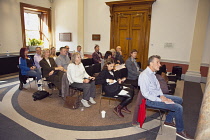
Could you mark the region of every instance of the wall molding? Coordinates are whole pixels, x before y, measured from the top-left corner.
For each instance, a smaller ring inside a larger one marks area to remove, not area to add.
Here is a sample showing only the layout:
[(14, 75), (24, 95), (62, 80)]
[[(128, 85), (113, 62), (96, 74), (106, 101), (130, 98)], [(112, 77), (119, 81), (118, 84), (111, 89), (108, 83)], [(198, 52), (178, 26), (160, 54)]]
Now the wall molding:
[[(174, 60), (162, 59), (160, 60), (163, 62), (171, 63), (182, 64), (189, 65), (189, 62), (185, 61)], [(208, 67), (209, 67), (209, 64), (207, 63), (201, 63), (201, 66)]]

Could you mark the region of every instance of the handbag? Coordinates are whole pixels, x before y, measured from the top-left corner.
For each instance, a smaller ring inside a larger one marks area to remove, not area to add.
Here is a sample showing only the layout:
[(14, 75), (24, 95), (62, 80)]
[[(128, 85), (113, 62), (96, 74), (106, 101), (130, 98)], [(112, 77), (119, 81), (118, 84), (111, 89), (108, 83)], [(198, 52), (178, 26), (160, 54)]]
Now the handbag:
[(76, 109), (80, 107), (80, 97), (81, 95), (77, 92), (79, 91), (74, 90), (72, 92), (71, 90), (71, 95), (70, 96), (66, 96), (64, 104), (64, 107), (71, 109)]

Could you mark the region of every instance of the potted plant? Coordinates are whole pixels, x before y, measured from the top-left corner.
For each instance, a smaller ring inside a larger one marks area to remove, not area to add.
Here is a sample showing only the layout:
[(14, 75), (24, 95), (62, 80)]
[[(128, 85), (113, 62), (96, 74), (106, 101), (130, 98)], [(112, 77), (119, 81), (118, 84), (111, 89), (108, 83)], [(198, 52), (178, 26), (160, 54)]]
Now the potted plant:
[(42, 46), (44, 43), (42, 40), (33, 38), (34, 39), (30, 39), (29, 37), (28, 45), (29, 47), (29, 51), (35, 51), (35, 48), (39, 46)]

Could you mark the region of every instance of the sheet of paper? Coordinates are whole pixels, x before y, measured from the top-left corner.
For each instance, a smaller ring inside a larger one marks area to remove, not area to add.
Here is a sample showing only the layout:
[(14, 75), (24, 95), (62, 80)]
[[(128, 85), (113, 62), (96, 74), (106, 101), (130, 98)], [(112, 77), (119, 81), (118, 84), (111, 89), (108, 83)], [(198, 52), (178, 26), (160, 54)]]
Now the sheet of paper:
[(125, 89), (129, 87), (123, 86), (123, 89)]
[(125, 68), (125, 64), (123, 64), (115, 66), (115, 70), (119, 70)]
[(128, 93), (128, 91), (122, 90), (121, 89), (120, 93), (117, 94), (120, 95), (127, 95)]

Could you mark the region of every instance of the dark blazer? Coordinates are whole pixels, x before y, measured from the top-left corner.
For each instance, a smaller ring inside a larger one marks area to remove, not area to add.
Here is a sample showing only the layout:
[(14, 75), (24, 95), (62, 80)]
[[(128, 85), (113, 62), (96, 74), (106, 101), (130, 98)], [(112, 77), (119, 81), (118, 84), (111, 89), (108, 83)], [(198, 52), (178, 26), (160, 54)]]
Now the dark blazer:
[(101, 53), (100, 52), (96, 53), (98, 52), (94, 52), (92, 55), (93, 61), (94, 59), (94, 64), (98, 63), (102, 60), (99, 59), (103, 58)]
[(50, 66), (44, 57), (39, 63), (42, 68), (43, 72), (43, 76), (46, 78), (49, 77), (49, 73), (53, 70), (55, 71), (55, 67), (57, 67), (57, 65), (54, 59), (53, 58), (49, 58), (49, 59), (51, 66), (50, 68)]
[[(126, 61), (125, 65), (126, 63), (126, 67), (128, 71), (128, 75), (127, 79), (132, 80), (136, 80), (138, 77), (140, 73), (140, 71), (137, 71), (137, 69), (134, 63), (131, 59), (131, 57), (129, 57)], [(136, 65), (140, 68), (138, 64)]]
[(123, 56), (119, 54), (121, 53), (117, 52), (116, 53), (115, 59), (118, 64), (117, 60), (118, 61), (119, 59), (121, 65), (122, 64), (124, 63)]
[(95, 83), (98, 84), (102, 84), (102, 89), (105, 93), (105, 95), (109, 97), (113, 97), (119, 93), (122, 89), (122, 86), (117, 82), (115, 84), (109, 85), (106, 81), (106, 79), (112, 79), (117, 81), (118, 80), (118, 76), (117, 78), (116, 76), (113, 71), (114, 76), (110, 74), (108, 70), (102, 70), (96, 78), (96, 79)]

